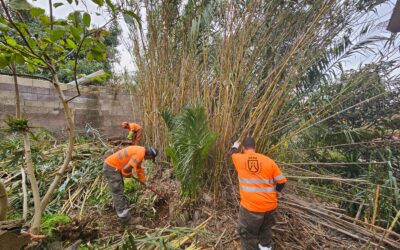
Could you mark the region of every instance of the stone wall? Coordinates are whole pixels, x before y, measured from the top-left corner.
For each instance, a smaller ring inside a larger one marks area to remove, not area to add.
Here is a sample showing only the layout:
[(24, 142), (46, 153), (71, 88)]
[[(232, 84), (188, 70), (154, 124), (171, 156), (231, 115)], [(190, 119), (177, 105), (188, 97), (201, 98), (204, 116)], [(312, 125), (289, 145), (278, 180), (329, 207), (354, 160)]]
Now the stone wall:
[[(98, 129), (104, 136), (110, 137), (122, 136), (128, 132), (120, 128), (120, 124), (123, 120), (140, 122), (141, 120), (137, 98), (133, 98), (125, 89), (99, 86), (80, 86), (81, 95), (70, 102), (70, 105), (74, 112), (74, 116), (77, 133), (84, 133), (86, 124), (90, 124), (94, 128)], [(60, 136), (65, 135), (67, 127), (66, 121), (62, 107), (54, 88), (50, 82), (42, 80), (22, 78), (18, 78), (21, 106), (21, 110), (25, 116), (29, 119), (31, 126), (45, 128)], [(13, 80), (12, 76), (0, 75), (0, 118), (1, 126), (4, 127), (4, 119), (9, 115), (15, 116), (15, 92)], [(77, 93), (75, 86), (63, 84), (62, 89), (67, 97), (75, 96)]]

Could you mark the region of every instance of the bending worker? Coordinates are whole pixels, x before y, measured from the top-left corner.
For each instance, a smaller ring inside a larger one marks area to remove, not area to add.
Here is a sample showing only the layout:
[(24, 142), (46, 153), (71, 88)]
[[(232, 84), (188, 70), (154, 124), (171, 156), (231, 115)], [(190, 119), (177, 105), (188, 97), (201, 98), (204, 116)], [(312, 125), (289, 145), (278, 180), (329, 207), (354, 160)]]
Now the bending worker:
[(139, 145), (141, 141), (142, 137), (143, 130), (141, 126), (139, 124), (135, 123), (129, 123), (125, 121), (124, 120), (121, 124), (121, 127), (129, 130), (129, 133), (127, 137), (130, 140), (132, 140), (133, 145)]
[(158, 150), (152, 147), (147, 148), (139, 146), (129, 146), (122, 149), (106, 158), (103, 169), (104, 174), (107, 180), (112, 195), (115, 208), (118, 217), (123, 224), (132, 224), (129, 205), (124, 194), (124, 186), (123, 177), (132, 177), (132, 170), (135, 170), (136, 175), (139, 180), (144, 183), (146, 180), (144, 170), (141, 166), (143, 159), (151, 159), (154, 161), (156, 156), (158, 155)]
[(277, 207), (277, 192), (281, 192), (286, 182), (286, 178), (282, 175), (281, 171), (275, 162), (267, 156), (256, 153), (255, 139), (248, 137), (243, 142), (243, 153), (239, 152), (240, 142), (236, 141), (231, 149), (232, 156), (232, 160), (238, 174), (241, 200), (239, 214), (239, 232), (242, 250), (270, 250), (272, 242), (272, 227), (275, 223), (274, 218), (274, 214)]

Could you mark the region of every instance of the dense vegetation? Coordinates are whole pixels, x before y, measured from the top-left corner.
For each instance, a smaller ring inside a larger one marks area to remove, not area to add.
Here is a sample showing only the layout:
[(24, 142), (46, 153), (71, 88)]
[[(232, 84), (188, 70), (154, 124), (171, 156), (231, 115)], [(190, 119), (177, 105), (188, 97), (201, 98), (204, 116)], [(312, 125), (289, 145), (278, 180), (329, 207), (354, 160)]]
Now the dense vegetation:
[[(257, 150), (277, 160), (290, 181), (287, 192), (336, 204), (336, 209), (372, 227), (376, 225), (400, 233), (400, 192), (399, 185), (400, 171), (399, 108), (400, 104), (399, 49), (400, 43), (398, 35), (384, 32), (385, 21), (373, 18), (375, 8), (386, 1), (379, 0), (361, 1), (283, 1), (279, 0), (265, 1), (122, 1), (118, 6), (109, 1), (94, 1), (97, 5), (110, 11), (109, 22), (102, 28), (93, 28), (90, 13), (72, 12), (68, 18), (53, 20), (41, 8), (33, 8), (24, 1), (11, 1), (10, 6), (0, 0), (9, 12), (0, 11), (0, 66), (9, 68), (13, 74), (24, 73), (49, 77), (60, 98), (69, 126), (68, 144), (58, 141), (46, 132), (34, 130), (17, 112), (17, 119), (10, 118), (7, 129), (0, 137), (0, 177), (6, 179), (11, 210), (7, 219), (35, 218), (32, 228), (42, 226), (41, 232), (58, 237), (54, 229), (60, 224), (74, 223), (69, 216), (84, 217), (86, 207), (101, 214), (110, 209), (111, 199), (100, 173), (103, 153), (109, 149), (97, 132), (81, 137), (74, 135), (74, 124), (68, 102), (59, 86), (61, 81), (75, 80), (80, 73), (88, 73), (100, 68), (109, 69), (117, 58), (115, 51), (120, 31), (115, 20), (122, 16), (128, 25), (136, 69), (134, 77), (141, 100), (146, 141), (160, 149), (160, 162), (174, 169), (163, 169), (162, 180), (176, 179), (179, 183), (183, 206), (189, 201), (191, 209), (205, 200), (201, 194), (213, 193), (214, 204), (222, 197), (234, 200), (237, 196), (235, 175), (227, 153), (233, 141), (252, 135), (257, 139)], [(151, 236), (138, 237), (129, 233), (101, 244), (127, 249), (136, 246), (161, 245), (174, 235), (191, 234), (190, 230), (155, 231)], [(143, 193), (137, 183), (126, 180), (125, 188), (137, 213), (153, 222), (157, 220), (155, 194)], [(21, 193), (20, 188), (25, 184), (22, 166), (27, 166), (30, 189)], [(151, 164), (147, 169), (150, 179), (156, 175), (156, 170)], [(366, 61), (357, 66), (356, 55), (361, 55)], [(35, 212), (27, 212), (27, 206), (35, 208)]]
[[(382, 30), (383, 24), (370, 17), (373, 9), (384, 1), (246, 1), (233, 2), (205, 1), (171, 2), (146, 1), (136, 5), (142, 14), (141, 18), (148, 28), (145, 33), (138, 27), (131, 26), (137, 70), (136, 79), (143, 94), (144, 120), (148, 139), (161, 147), (166, 147), (167, 130), (158, 124), (163, 124), (160, 107), (171, 107), (173, 112), (178, 111), (193, 100), (202, 100), (211, 129), (219, 134), (217, 142), (210, 155), (213, 160), (209, 165), (204, 187), (212, 189), (217, 195), (234, 169), (225, 170), (229, 160), (226, 153), (232, 142), (247, 135), (253, 135), (257, 140), (258, 150), (267, 153), (279, 161), (289, 175), (318, 177), (320, 180), (301, 178), (296, 184), (296, 191), (306, 194), (310, 191), (329, 200), (333, 197), (354, 216), (360, 207), (362, 217), (369, 221), (374, 213), (378, 213), (376, 223), (385, 227), (392, 222), (398, 211), (398, 179), (399, 175), (398, 142), (388, 138), (398, 128), (399, 84), (397, 54), (399, 43), (398, 37)], [(372, 58), (370, 62), (350, 70), (344, 68), (345, 63), (353, 60), (357, 54)], [(378, 207), (374, 208), (375, 194), (378, 184), (382, 188)], [(365, 183), (355, 184), (351, 180), (331, 181), (331, 177), (346, 179), (363, 179)]]

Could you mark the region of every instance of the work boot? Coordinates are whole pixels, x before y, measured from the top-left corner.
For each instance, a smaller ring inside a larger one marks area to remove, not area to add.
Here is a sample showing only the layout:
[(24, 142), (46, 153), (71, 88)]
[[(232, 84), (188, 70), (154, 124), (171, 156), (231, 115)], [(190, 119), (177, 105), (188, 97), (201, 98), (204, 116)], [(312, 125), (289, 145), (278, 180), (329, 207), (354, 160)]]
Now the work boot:
[(263, 246), (260, 244), (258, 244), (258, 246), (259, 250), (272, 250), (272, 247)]

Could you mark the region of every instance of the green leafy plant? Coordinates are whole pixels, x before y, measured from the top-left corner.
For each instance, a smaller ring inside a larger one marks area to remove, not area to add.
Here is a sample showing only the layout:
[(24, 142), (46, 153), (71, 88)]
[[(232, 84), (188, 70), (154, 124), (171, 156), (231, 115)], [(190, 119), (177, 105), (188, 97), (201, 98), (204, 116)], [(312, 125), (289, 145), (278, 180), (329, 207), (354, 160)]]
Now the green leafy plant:
[(204, 107), (198, 105), (189, 106), (185, 107), (182, 112), (175, 116), (173, 116), (170, 112), (166, 111), (163, 112), (163, 117), (166, 122), (169, 129), (169, 145), (166, 151), (168, 156), (170, 157), (180, 183), (183, 196), (195, 199), (198, 189), (201, 184), (210, 149), (215, 143), (217, 138), (217, 134), (209, 130), (207, 118)]
[(132, 179), (133, 178), (124, 178), (124, 192), (129, 202), (132, 203), (136, 202), (138, 198), (138, 192), (140, 188), (140, 184)]
[(131, 249), (133, 250), (137, 250), (137, 248), (135, 238), (130, 232), (128, 232), (128, 236), (121, 245), (121, 246), (118, 247), (118, 249), (125, 250)]
[(72, 219), (68, 216), (64, 214), (49, 214), (43, 216), (41, 221), (41, 225), (42, 231), (48, 234), (50, 234), (54, 232), (57, 228), (57, 226), (64, 224), (70, 224), (72, 221)]
[(10, 132), (24, 132), (28, 130), (29, 128), (28, 123), (28, 119), (24, 118), (16, 118), (9, 116), (5, 121), (9, 128), (7, 130)]

